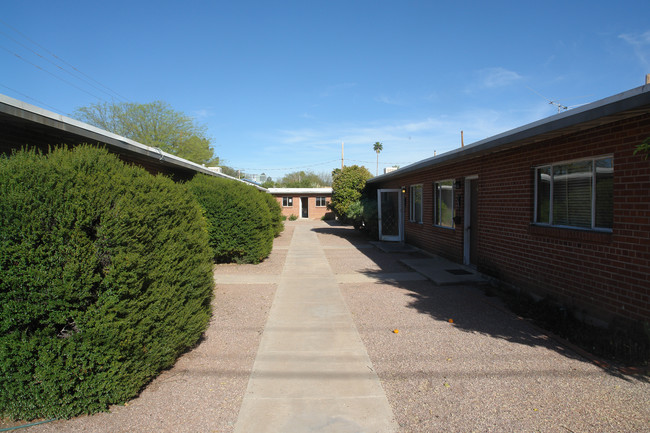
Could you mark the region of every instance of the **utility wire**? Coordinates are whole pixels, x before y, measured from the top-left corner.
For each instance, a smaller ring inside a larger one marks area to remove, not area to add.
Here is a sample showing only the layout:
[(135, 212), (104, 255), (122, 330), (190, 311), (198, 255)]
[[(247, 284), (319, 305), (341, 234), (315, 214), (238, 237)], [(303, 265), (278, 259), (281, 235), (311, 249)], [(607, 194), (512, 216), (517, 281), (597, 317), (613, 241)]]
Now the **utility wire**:
[[(316, 164), (307, 165), (281, 168), (254, 168), (232, 167), (243, 172), (253, 172), (258, 171), (262, 172), (273, 171), (279, 171), (296, 170), (315, 167), (321, 166), (333, 163), (339, 163), (341, 159), (335, 159)], [(387, 164), (404, 166), (410, 164), (410, 162), (385, 162), (382, 164)], [(365, 161), (350, 159), (346, 159), (346, 161), (355, 162), (366, 163), (371, 164), (369, 163), (375, 164), (376, 161)]]
[[(128, 98), (125, 97), (109, 87), (96, 80), (87, 74), (86, 74), (65, 60), (30, 38), (12, 26), (1, 19), (0, 18), (0, 23), (1, 23), (15, 32), (33, 44), (37, 46), (46, 52), (51, 56), (74, 70), (85, 77), (117, 96), (117, 99), (124, 101), (130, 102)], [(75, 77), (79, 80), (81, 78)]]
[[(380, 163), (384, 165), (388, 164), (395, 165), (403, 166), (411, 164), (411, 162), (392, 162), (380, 161)], [(346, 161), (359, 162), (361, 163), (374, 164), (377, 162), (375, 161), (366, 161), (350, 159), (346, 159)]]
[(42, 106), (47, 107), (54, 111), (54, 112), (66, 114), (69, 118), (70, 117), (72, 116), (68, 113), (66, 113), (62, 110), (56, 108), (41, 101), (31, 97), (23, 93), (5, 85), (1, 84), (0, 85), (0, 86), (13, 92), (20, 95), (25, 98), (33, 101), (37, 103)]
[(231, 167), (242, 171), (276, 171), (295, 170), (320, 166), (329, 164), (331, 163), (340, 161), (339, 159), (331, 160), (316, 164), (292, 167), (280, 168), (251, 168)]
[(42, 59), (64, 72), (65, 72), (74, 78), (83, 82), (97, 90), (107, 95), (112, 99), (116, 98), (114, 95), (94, 85), (94, 84), (87, 80), (74, 74), (53, 61), (27, 46), (21, 42), (1, 31), (0, 33), (17, 44), (30, 51)]
[(16, 53), (10, 50), (3, 46), (0, 47), (4, 50), (17, 57), (27, 63), (45, 72), (63, 82), (95, 98), (100, 100), (104, 100), (104, 99), (66, 80), (49, 71), (34, 63), (28, 60)]

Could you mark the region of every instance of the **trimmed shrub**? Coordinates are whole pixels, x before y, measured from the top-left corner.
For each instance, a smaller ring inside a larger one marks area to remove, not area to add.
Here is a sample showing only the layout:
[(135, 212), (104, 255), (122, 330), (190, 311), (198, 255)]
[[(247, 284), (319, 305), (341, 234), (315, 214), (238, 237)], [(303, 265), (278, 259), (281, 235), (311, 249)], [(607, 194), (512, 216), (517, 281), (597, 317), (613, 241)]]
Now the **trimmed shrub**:
[(263, 196), (268, 206), (270, 214), (271, 221), (271, 225), (273, 230), (274, 238), (280, 235), (284, 229), (282, 209), (276, 198), (270, 194), (266, 193), (262, 193)]
[(367, 180), (372, 177), (371, 173), (363, 166), (352, 165), (354, 166), (347, 166), (342, 169), (333, 170), (332, 197), (329, 207), (336, 215), (339, 220), (343, 222), (348, 222), (348, 215), (349, 207), (361, 199)]
[(62, 418), (106, 410), (109, 405), (122, 403), (136, 396), (143, 386), (163, 369), (172, 365), (178, 356), (196, 343), (209, 322), (213, 286), (211, 256), (202, 210), (185, 187), (161, 176), (154, 177), (142, 169), (128, 166), (102, 149), (78, 147), (71, 150), (59, 149), (45, 155), (24, 150), (0, 161), (0, 416), (30, 420), (37, 417)]
[(187, 185), (198, 201), (203, 206), (205, 215), (207, 219), (210, 243), (214, 253), (214, 260), (218, 263), (232, 262), (241, 263), (258, 263), (269, 255), (271, 251), (275, 232), (271, 220), (271, 213), (263, 194), (255, 188), (238, 181), (198, 174)]

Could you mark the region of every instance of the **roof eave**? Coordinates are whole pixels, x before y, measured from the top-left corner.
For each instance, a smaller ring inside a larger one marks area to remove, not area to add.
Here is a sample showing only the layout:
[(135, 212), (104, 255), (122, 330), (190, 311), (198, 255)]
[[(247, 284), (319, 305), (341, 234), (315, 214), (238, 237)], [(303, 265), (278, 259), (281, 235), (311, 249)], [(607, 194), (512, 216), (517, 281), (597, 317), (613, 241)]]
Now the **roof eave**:
[(616, 95), (528, 124), (482, 140), (437, 156), (431, 157), (409, 165), (392, 172), (380, 175), (370, 179), (368, 183), (375, 183), (400, 177), (406, 174), (425, 168), (430, 168), (451, 161), (479, 154), (488, 153), (514, 146), (524, 145), (539, 141), (554, 136), (589, 128), (646, 112), (650, 109), (650, 85), (645, 85)]

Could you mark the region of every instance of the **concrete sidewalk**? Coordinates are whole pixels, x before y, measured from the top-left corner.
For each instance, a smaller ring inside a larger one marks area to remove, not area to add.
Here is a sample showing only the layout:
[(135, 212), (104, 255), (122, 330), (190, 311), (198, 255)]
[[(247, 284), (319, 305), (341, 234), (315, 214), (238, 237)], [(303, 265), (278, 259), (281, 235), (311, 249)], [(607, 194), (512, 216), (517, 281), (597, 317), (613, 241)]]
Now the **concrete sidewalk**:
[(338, 281), (332, 271), (316, 234), (310, 225), (298, 225), (295, 230), (262, 338), (253, 369), (235, 428), (237, 433), (264, 432), (330, 432), (334, 433), (361, 432), (398, 432), (391, 408), (339, 289)]

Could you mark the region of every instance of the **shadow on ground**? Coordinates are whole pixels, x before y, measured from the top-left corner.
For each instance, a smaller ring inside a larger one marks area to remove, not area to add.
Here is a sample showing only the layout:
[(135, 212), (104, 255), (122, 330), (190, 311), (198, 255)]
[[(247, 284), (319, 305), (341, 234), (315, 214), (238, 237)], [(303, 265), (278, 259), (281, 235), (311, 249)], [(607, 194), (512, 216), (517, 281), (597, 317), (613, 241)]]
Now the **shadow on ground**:
[[(407, 296), (411, 298), (408, 307), (428, 315), (437, 321), (451, 323), (455, 328), (467, 333), (479, 333), (518, 344), (548, 348), (568, 358), (593, 363), (609, 374), (627, 380), (635, 379), (647, 382), (649, 377), (639, 374), (626, 374), (619, 367), (603, 361), (515, 315), (499, 298), (485, 295), (490, 292), (476, 284), (468, 284), (445, 286), (438, 286), (430, 281), (414, 281), (382, 280), (382, 284), (388, 284), (394, 288), (407, 291)], [(312, 229), (321, 236), (338, 238), (336, 243), (353, 245), (372, 262), (373, 266), (355, 271), (380, 280), (383, 273), (410, 272), (399, 260), (427, 257), (425, 253), (418, 251), (411, 253), (387, 253), (373, 247), (367, 234), (352, 227), (329, 221), (329, 227)]]

